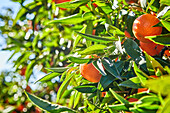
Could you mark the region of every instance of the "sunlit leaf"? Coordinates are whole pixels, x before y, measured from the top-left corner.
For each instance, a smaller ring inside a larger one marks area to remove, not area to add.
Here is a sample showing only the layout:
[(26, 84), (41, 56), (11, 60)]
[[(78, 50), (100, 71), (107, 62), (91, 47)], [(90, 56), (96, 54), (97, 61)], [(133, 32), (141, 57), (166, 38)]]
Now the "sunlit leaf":
[(118, 94), (110, 88), (109, 89), (109, 90), (116, 99), (122, 104), (128, 105), (129, 103), (127, 100)]
[(134, 78), (130, 78), (129, 80), (124, 81), (119, 84), (119, 86), (129, 87), (132, 88), (137, 88), (135, 89), (140, 88), (142, 88), (141, 83), (138, 77), (132, 77)]
[(97, 45), (93, 45), (87, 48), (81, 52), (79, 53), (82, 54), (91, 54), (96, 52), (103, 51), (103, 49), (107, 47), (106, 45), (96, 44)]
[(62, 75), (59, 73), (51, 73), (47, 75), (46, 75), (35, 82), (35, 83), (38, 82), (43, 82), (48, 81), (52, 79), (57, 76)]
[(92, 13), (88, 13), (87, 15), (87, 13), (83, 15), (81, 14), (76, 14), (66, 17), (60, 18), (56, 20), (53, 20), (47, 23), (46, 24), (46, 25), (51, 24), (61, 23), (64, 24), (75, 24), (80, 23), (84, 21), (92, 18), (93, 17)]
[(169, 83), (170, 76), (162, 76), (164, 77), (160, 77), (156, 79), (149, 79), (146, 83), (146, 87), (150, 88), (151, 90), (152, 91), (158, 93), (160, 93), (164, 95), (169, 95), (170, 94), (170, 90), (169, 85), (170, 87), (170, 81)]
[(70, 81), (74, 74), (74, 73), (70, 74), (69, 75), (66, 79), (61, 85), (57, 93), (57, 98), (56, 102), (58, 102), (61, 97), (66, 89), (67, 89), (68, 84), (69, 86)]
[(72, 62), (80, 64), (87, 63), (92, 59), (90, 58), (79, 58), (70, 56), (70, 57), (67, 58)]
[(75, 0), (77, 1), (65, 2), (56, 4), (57, 7), (66, 8), (76, 8), (80, 6), (81, 5), (88, 4), (86, 3), (90, 0)]
[(30, 100), (36, 105), (44, 110), (45, 110), (52, 113), (58, 113), (66, 111), (68, 111), (72, 113), (75, 113), (75, 111), (71, 109), (64, 106), (61, 106), (57, 104), (53, 104), (45, 100), (39, 98), (27, 92), (25, 92), (25, 93)]
[(134, 64), (134, 69), (135, 73), (139, 79), (141, 81), (142, 85), (146, 85), (145, 84), (147, 80), (147, 78), (149, 78), (147, 74), (146, 74), (137, 67), (136, 63), (132, 63)]
[(121, 80), (122, 80), (120, 76), (120, 74), (117, 68), (113, 62), (109, 63), (108, 60), (104, 59), (102, 59), (102, 63), (106, 70), (116, 78), (120, 79)]
[(51, 71), (54, 72), (58, 73), (62, 73), (71, 67), (54, 67), (52, 68), (46, 68), (46, 69)]
[(98, 90), (97, 89), (95, 86), (89, 85), (81, 85), (73, 88), (80, 92), (85, 93), (93, 93)]
[(105, 43), (109, 43), (115, 41), (119, 40), (118, 39), (109, 37), (101, 37), (93, 35), (87, 34), (85, 34), (77, 32), (79, 35), (89, 40), (96, 42)]

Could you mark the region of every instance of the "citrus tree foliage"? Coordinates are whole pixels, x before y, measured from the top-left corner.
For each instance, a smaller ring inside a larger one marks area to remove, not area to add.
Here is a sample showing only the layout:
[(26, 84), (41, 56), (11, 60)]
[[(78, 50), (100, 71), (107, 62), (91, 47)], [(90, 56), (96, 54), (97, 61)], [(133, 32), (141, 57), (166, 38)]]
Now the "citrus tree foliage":
[[(117, 113), (122, 111), (140, 113), (161, 113), (170, 111), (169, 104), (169, 83), (170, 67), (169, 56), (164, 54), (165, 51), (169, 49), (170, 40), (170, 36), (169, 32), (170, 28), (170, 18), (169, 7), (170, 3), (166, 0), (115, 0), (74, 0), (61, 3), (60, 0), (35, 0), (29, 4), (23, 5), (24, 1), (14, 0), (22, 5), (15, 19), (7, 18), (8, 19), (2, 18), (5, 22), (5, 26), (1, 27), (1, 32), (6, 36), (7, 46), (4, 50), (13, 50), (14, 52), (11, 58), (17, 53), (21, 54), (15, 62), (14, 61), (16, 70), (19, 70), (26, 66), (25, 76), (28, 82), (35, 66), (41, 66), (43, 72), (45, 67), (47, 75), (36, 81), (44, 83), (58, 76), (59, 80), (62, 84), (58, 90), (55, 103), (48, 102), (28, 92), (25, 92), (28, 98), (37, 106), (49, 112), (61, 112), (65, 111), (72, 112), (106, 112)], [(133, 23), (136, 18), (146, 13), (154, 15), (157, 15), (160, 21), (156, 26), (162, 26), (162, 33), (158, 36), (148, 36), (147, 38), (156, 43), (164, 46), (159, 55), (151, 56), (144, 52), (140, 49), (139, 41), (134, 36), (132, 30)], [(92, 83), (82, 77), (79, 69), (79, 65), (85, 63), (93, 63), (93, 66), (103, 75), (98, 83)], [(86, 55), (91, 55), (96, 54), (100, 57), (96, 59), (90, 58), (85, 58)], [(99, 65), (103, 64), (103, 68)]]

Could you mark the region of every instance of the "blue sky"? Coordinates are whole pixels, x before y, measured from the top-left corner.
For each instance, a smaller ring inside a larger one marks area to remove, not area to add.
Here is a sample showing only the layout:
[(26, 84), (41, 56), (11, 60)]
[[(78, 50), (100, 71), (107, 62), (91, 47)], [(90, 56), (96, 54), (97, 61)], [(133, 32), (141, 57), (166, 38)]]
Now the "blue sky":
[[(13, 52), (7, 51), (0, 51), (0, 67), (0, 71), (7, 70), (11, 69), (12, 67), (12, 62), (7, 62), (8, 59), (12, 53)], [(11, 0), (0, 0), (0, 13), (2, 14), (6, 13), (5, 12), (4, 8), (12, 8), (14, 12), (13, 18), (15, 18), (16, 15), (19, 9), (20, 5), (18, 3), (10, 1)], [(1, 50), (4, 45), (5, 47), (5, 41), (0, 35), (0, 50)]]

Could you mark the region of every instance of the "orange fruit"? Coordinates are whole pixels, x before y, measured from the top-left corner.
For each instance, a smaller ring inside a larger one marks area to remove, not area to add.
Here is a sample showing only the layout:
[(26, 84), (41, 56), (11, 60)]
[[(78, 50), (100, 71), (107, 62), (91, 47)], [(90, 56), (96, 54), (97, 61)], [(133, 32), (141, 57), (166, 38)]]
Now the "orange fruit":
[(147, 36), (160, 35), (162, 31), (162, 27), (152, 27), (155, 25), (159, 23), (160, 22), (158, 18), (156, 18), (156, 16), (149, 14), (144, 14), (142, 15), (135, 19), (135, 20), (133, 24), (132, 30), (136, 38), (141, 41), (146, 43), (150, 43), (150, 40), (145, 38), (145, 36)]
[(129, 38), (133, 38), (127, 30), (125, 30), (124, 33), (125, 33), (125, 37)]
[(168, 58), (169, 56), (170, 58), (170, 50), (165, 50), (164, 55), (164, 56)]
[(137, 0), (125, 0), (128, 4), (137, 3), (139, 1)]
[[(95, 82), (93, 83), (99, 82), (102, 75), (100, 73), (93, 65), (92, 63), (87, 64), (86, 62), (85, 64), (81, 64), (80, 67), (80, 72), (82, 76), (86, 79), (91, 82)], [(91, 57), (93, 56), (90, 55), (86, 56), (86, 58), (93, 58)], [(92, 55), (96, 58), (98, 58), (98, 56), (96, 54)]]
[(21, 76), (25, 76), (26, 68), (28, 67), (25, 66), (21, 68), (20, 72), (19, 72)]
[(105, 97), (106, 93), (107, 92), (102, 92), (102, 93), (101, 97)]
[(147, 88), (139, 88), (138, 91), (138, 93), (147, 91), (149, 89)]
[(163, 45), (160, 45), (150, 41), (150, 43), (145, 43), (140, 41), (139, 44), (140, 42), (140, 48), (144, 51), (151, 56), (159, 55), (159, 54), (164, 47)]

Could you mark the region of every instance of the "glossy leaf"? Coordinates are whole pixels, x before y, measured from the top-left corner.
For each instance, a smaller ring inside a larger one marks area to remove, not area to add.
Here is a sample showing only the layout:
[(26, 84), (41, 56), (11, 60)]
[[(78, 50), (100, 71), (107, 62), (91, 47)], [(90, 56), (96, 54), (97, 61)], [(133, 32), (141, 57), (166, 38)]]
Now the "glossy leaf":
[(130, 78), (129, 80), (124, 81), (119, 84), (119, 86), (129, 87), (132, 88), (137, 88), (135, 89), (140, 88), (142, 88), (141, 83), (138, 77), (132, 77), (134, 78)]
[(114, 77), (119, 79), (122, 80), (120, 76), (120, 74), (117, 68), (113, 62), (109, 62), (107, 59), (103, 59), (101, 60), (103, 65), (108, 72), (114, 76)]
[(54, 72), (58, 73), (62, 73), (69, 69), (71, 67), (55, 67), (53, 68), (46, 68), (46, 69), (51, 71)]
[(160, 3), (170, 6), (170, 1), (168, 0), (160, 0)]
[(57, 76), (62, 75), (59, 73), (51, 73), (47, 75), (46, 75), (35, 82), (35, 83), (38, 82), (43, 82), (48, 81), (52, 79)]
[(109, 89), (109, 90), (116, 99), (122, 104), (128, 105), (130, 103), (128, 101), (118, 94), (110, 88)]
[(72, 62), (80, 64), (87, 63), (92, 59), (90, 58), (82, 58), (72, 57), (73, 56), (67, 58)]
[(75, 113), (75, 111), (71, 109), (64, 106), (61, 106), (57, 104), (53, 104), (45, 100), (39, 98), (27, 92), (25, 92), (25, 93), (30, 100), (36, 105), (41, 108), (49, 112), (54, 113), (58, 113), (66, 111), (68, 111), (72, 113)]
[(160, 20), (164, 27), (169, 31), (170, 31), (170, 22), (162, 20)]
[(87, 3), (89, 0), (75, 0), (77, 1), (65, 2), (57, 4), (56, 5), (57, 7), (64, 8), (76, 8), (82, 5)]
[(57, 93), (57, 98), (56, 102), (58, 102), (61, 97), (66, 89), (67, 89), (68, 84), (69, 86), (70, 81), (74, 74), (73, 72), (73, 74), (69, 74), (69, 75), (66, 79), (61, 85)]
[(27, 67), (25, 74), (27, 75), (25, 75), (26, 77), (26, 81), (28, 81), (33, 71), (33, 67), (36, 65), (36, 61), (34, 60), (32, 60)]
[(152, 57), (150, 56), (145, 52), (146, 59), (148, 59), (148, 64), (149, 62), (152, 66), (155, 72), (156, 72), (158, 68), (163, 72), (164, 72), (164, 69), (161, 64)]
[(81, 14), (76, 14), (66, 17), (55, 20), (49, 21), (51, 22), (46, 23), (46, 25), (51, 24), (61, 23), (64, 24), (75, 24), (80, 23), (84, 21), (92, 18), (94, 16), (90, 13), (86, 14), (83, 15)]
[(126, 104), (117, 104), (115, 105), (109, 105), (108, 108), (110, 108), (110, 109), (119, 111), (122, 110), (128, 111), (129, 109), (124, 105)]
[(145, 84), (147, 80), (147, 78), (149, 78), (147, 74), (146, 74), (137, 67), (136, 63), (134, 63), (134, 69), (135, 73), (139, 79), (141, 81), (142, 85), (146, 85)]
[(125, 48), (125, 49), (129, 56), (133, 58), (136, 62), (138, 62), (142, 59), (140, 57), (142, 53), (142, 52), (136, 42), (131, 39), (126, 39), (124, 43), (123, 44)]
[(75, 108), (78, 104), (81, 98), (82, 94), (81, 92), (76, 91), (75, 94), (74, 104), (73, 108)]
[(107, 47), (106, 45), (96, 44), (97, 45), (93, 45), (87, 48), (81, 52), (79, 53), (82, 54), (90, 54), (95, 53), (100, 51), (104, 51), (102, 50)]
[(105, 43), (109, 43), (117, 40), (117, 39), (109, 37), (110, 38), (101, 37), (93, 35), (87, 34), (85, 34), (77, 32), (79, 35), (89, 40), (96, 42)]
[(102, 64), (101, 61), (97, 60), (98, 61), (93, 61), (92, 64), (103, 76), (106, 76), (107, 75), (106, 72), (105, 72)]
[(81, 85), (73, 88), (80, 92), (85, 93), (93, 93), (97, 91), (97, 88), (95, 86), (85, 85)]
[(165, 45), (166, 46), (170, 46), (170, 37), (169, 39), (170, 35), (170, 34), (161, 34), (163, 35), (155, 36), (149, 36), (145, 37), (147, 38), (158, 44)]

